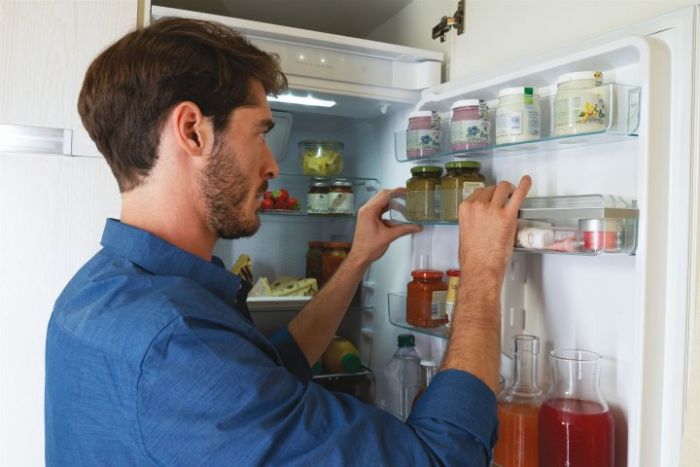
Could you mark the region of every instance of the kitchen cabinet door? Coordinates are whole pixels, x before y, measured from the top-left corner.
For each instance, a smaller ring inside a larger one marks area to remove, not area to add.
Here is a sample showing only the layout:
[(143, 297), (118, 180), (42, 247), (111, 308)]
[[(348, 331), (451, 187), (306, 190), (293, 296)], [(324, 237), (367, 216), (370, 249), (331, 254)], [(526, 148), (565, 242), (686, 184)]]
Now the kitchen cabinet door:
[(24, 125), (42, 127), (68, 129), (73, 131), (72, 155), (100, 156), (82, 125), (77, 109), (77, 100), (86, 69), (97, 54), (122, 35), (136, 27), (139, 1), (135, 0), (56, 0), (52, 1), (24, 0), (2, 0), (0, 4), (0, 124)]

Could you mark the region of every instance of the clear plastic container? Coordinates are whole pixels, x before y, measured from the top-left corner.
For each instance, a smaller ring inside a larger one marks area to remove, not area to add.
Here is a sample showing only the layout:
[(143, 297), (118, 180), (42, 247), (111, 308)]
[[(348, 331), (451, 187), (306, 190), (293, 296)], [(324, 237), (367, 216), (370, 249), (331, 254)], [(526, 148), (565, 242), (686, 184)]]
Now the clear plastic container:
[(309, 140), (305, 140), (298, 143), (299, 149), (299, 161), (302, 171), (306, 175), (321, 177), (333, 177), (338, 175), (342, 172), (343, 166), (343, 159), (342, 152), (344, 148), (344, 143), (337, 141)]
[(584, 71), (562, 75), (557, 80), (557, 91), (554, 103), (554, 110), (553, 123), (555, 136), (596, 132), (605, 130), (608, 122), (608, 104), (606, 100), (606, 91), (602, 85), (602, 73), (598, 71)]
[(398, 348), (391, 359), (384, 368), (383, 374), (384, 382), (382, 394), (385, 409), (403, 421), (408, 418), (414, 401), (421, 387), (421, 359), (415, 348), (415, 337), (410, 334), (400, 334), (398, 338)]
[(496, 113), (496, 144), (504, 144), (524, 142), (540, 138), (540, 110), (539, 97), (534, 92), (534, 87), (514, 87), (500, 90), (498, 94), (498, 105)]

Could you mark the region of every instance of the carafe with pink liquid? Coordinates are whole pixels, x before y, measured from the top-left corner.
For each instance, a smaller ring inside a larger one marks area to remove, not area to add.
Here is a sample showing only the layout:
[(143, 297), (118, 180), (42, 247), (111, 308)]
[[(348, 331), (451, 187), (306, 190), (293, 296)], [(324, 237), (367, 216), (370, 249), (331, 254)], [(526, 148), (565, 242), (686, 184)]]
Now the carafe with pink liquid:
[(600, 393), (599, 384), (601, 355), (594, 352), (573, 349), (575, 350), (553, 350), (550, 355), (553, 383), (539, 414), (539, 445), (540, 467), (614, 467), (614, 422), (607, 404)]

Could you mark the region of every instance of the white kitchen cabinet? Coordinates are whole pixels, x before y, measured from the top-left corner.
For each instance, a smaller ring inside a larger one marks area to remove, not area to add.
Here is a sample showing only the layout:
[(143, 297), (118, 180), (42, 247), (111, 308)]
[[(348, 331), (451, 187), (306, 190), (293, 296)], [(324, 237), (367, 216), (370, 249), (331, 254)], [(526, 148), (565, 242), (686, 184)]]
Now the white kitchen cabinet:
[(99, 152), (83, 128), (77, 109), (77, 101), (85, 72), (90, 63), (98, 53), (122, 35), (136, 27), (139, 2), (135, 0), (63, 0), (51, 1), (3, 0), (0, 5), (0, 124), (21, 125), (72, 130), (72, 155), (99, 156)]

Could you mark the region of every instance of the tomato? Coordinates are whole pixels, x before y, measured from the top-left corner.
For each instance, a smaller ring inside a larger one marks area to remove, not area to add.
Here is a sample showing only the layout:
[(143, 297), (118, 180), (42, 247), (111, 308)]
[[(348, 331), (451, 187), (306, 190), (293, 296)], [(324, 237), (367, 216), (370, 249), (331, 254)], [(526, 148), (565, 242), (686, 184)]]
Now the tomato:
[(281, 188), (283, 189), (275, 190), (273, 193), (273, 197), (277, 200), (287, 201), (289, 197), (289, 192), (285, 189)]
[(287, 205), (286, 200), (287, 199), (283, 200), (280, 198), (278, 198), (274, 200), (274, 209), (287, 209)]
[(274, 201), (270, 198), (264, 198), (262, 201), (260, 206), (262, 210), (269, 210), (273, 209), (274, 205)]
[(286, 208), (289, 209), (299, 209), (300, 205), (299, 206), (299, 202), (297, 199), (293, 197), (289, 197), (286, 202)]
[(266, 191), (265, 193), (264, 191), (263, 198), (266, 199), (273, 199), (273, 193), (270, 191)]

